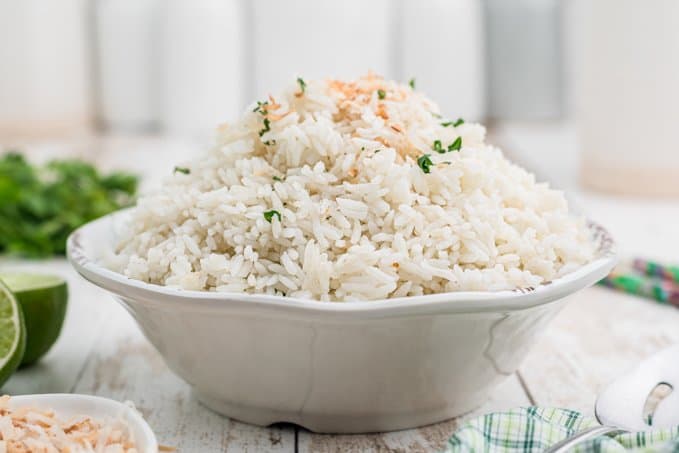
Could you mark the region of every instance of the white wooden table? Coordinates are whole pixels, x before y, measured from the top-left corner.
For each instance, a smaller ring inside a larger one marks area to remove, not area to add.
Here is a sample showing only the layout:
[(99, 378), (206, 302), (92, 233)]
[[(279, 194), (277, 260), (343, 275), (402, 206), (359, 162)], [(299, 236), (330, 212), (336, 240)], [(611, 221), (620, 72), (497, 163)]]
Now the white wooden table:
[[(134, 402), (150, 422), (162, 444), (176, 447), (182, 452), (259, 451), (301, 451), (305, 452), (370, 451), (376, 452), (429, 451), (440, 449), (462, 419), (487, 412), (530, 404), (567, 407), (591, 413), (595, 397), (600, 388), (618, 374), (660, 348), (679, 341), (679, 310), (601, 288), (592, 288), (577, 294), (554, 321), (523, 363), (520, 371), (494, 390), (484, 406), (465, 417), (418, 429), (375, 435), (319, 435), (293, 426), (255, 427), (224, 418), (203, 407), (193, 398), (189, 386), (169, 371), (160, 356), (144, 338), (131, 318), (108, 294), (79, 278), (62, 259), (43, 262), (0, 260), (0, 267), (57, 273), (68, 279), (71, 297), (63, 333), (54, 348), (37, 366), (17, 372), (1, 391), (11, 394), (58, 392), (88, 393)], [(572, 127), (565, 125), (532, 126), (512, 125), (498, 128), (495, 135), (513, 157), (561, 187), (574, 192), (576, 202), (589, 215), (608, 227), (620, 244), (621, 253), (636, 254), (668, 261), (679, 261), (679, 244), (676, 235), (679, 225), (679, 204), (675, 201), (656, 201), (614, 198), (578, 192), (575, 183), (575, 142)], [(100, 151), (94, 159), (104, 166), (115, 167), (122, 163), (150, 174), (145, 188), (156, 184), (160, 175), (170, 173), (177, 157), (186, 155), (187, 147), (174, 144), (163, 154), (169, 143), (109, 140), (96, 145)]]

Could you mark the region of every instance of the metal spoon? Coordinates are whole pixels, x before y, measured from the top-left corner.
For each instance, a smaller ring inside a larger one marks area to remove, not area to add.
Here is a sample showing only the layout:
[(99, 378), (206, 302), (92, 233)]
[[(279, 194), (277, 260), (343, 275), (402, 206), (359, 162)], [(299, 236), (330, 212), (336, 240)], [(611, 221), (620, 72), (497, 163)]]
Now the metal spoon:
[[(564, 452), (589, 439), (603, 435), (667, 428), (679, 425), (679, 345), (675, 345), (659, 352), (644, 360), (631, 372), (615, 380), (600, 393), (595, 404), (595, 416), (602, 425), (584, 430), (550, 447), (545, 453)], [(644, 409), (651, 393), (659, 384), (668, 384), (674, 391), (659, 402), (653, 413), (651, 426), (644, 419)]]

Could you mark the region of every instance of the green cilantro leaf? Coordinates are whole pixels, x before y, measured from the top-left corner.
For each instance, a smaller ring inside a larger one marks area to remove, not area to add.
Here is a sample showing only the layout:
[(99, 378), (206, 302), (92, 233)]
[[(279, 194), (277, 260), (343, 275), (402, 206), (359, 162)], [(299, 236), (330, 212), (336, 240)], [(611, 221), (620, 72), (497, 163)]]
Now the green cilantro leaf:
[(458, 151), (461, 149), (462, 145), (462, 138), (458, 136), (453, 143), (451, 143), (448, 147), (448, 152), (454, 151)]
[(305, 81), (301, 78), (297, 78), (297, 82), (300, 88), (301, 93), (305, 93), (306, 87), (307, 85)]
[(439, 153), (444, 153), (446, 152), (442, 145), (442, 144), (441, 140), (436, 140), (433, 142), (432, 149), (438, 152)]
[(282, 219), (281, 215), (278, 211), (274, 210), (268, 210), (270, 211), (266, 211), (262, 214), (267, 222), (271, 223), (274, 215), (278, 217), (279, 223)]
[(424, 154), (417, 159), (417, 163), (424, 173), (429, 174), (430, 172), (430, 168), (433, 164), (434, 165), (430, 158), (430, 155), (426, 154)]
[(127, 173), (115, 172), (103, 175), (89, 163), (73, 159), (52, 161), (45, 165), (32, 165), (18, 152), (9, 152), (0, 156), (0, 229), (0, 254), (10, 254), (36, 258), (64, 254), (67, 237), (73, 230), (90, 221), (132, 204), (136, 193), (138, 180), (136, 176)]

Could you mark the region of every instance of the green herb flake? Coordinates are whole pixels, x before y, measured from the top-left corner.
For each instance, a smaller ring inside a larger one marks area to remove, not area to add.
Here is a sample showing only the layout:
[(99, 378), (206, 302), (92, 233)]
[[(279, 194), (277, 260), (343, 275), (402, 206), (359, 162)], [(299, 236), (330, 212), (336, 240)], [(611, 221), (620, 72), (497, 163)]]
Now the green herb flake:
[(282, 182), (283, 180), (283, 179), (277, 176), (273, 176), (272, 179), (275, 181)]
[(425, 174), (429, 174), (431, 170), (430, 169), (431, 166), (435, 164), (430, 160), (430, 155), (426, 154), (424, 154), (417, 159), (417, 163), (418, 165), (422, 170)]
[(305, 93), (306, 87), (307, 85), (305, 81), (301, 78), (297, 78), (297, 82), (300, 88), (301, 93)]
[(260, 102), (262, 101), (257, 101), (257, 105), (253, 110), (254, 113), (259, 113), (265, 117), (268, 113), (267, 109), (266, 109), (268, 105), (268, 101)]
[(190, 169), (189, 169), (185, 167), (181, 167), (175, 166), (173, 170), (173, 173), (181, 173), (187, 175), (191, 173)]
[(462, 139), (461, 137), (457, 137), (454, 142), (449, 145), (448, 148), (448, 152), (454, 151), (458, 151), (461, 149), (462, 145)]
[(441, 123), (441, 126), (446, 127), (457, 127), (463, 124), (464, 124), (464, 120), (461, 118), (459, 118), (455, 121), (450, 121)]
[(264, 218), (267, 222), (272, 223), (272, 220), (274, 215), (278, 217), (279, 223), (282, 219), (281, 215), (278, 211), (274, 210), (268, 210), (270, 211), (265, 211), (263, 214)]
[(442, 144), (441, 140), (435, 140), (433, 143), (432, 148), (433, 150), (438, 152), (439, 153), (444, 153), (446, 152), (442, 145)]
[(380, 89), (377, 90), (378, 97), (381, 101), (382, 100), (386, 98), (386, 92), (384, 90)]
[(416, 80), (415, 78), (411, 78), (408, 83), (411, 89), (415, 90), (416, 86)]
[(264, 123), (264, 127), (263, 129), (259, 131), (259, 136), (261, 137), (266, 133), (270, 131), (270, 121), (268, 118), (264, 118), (263, 125)]

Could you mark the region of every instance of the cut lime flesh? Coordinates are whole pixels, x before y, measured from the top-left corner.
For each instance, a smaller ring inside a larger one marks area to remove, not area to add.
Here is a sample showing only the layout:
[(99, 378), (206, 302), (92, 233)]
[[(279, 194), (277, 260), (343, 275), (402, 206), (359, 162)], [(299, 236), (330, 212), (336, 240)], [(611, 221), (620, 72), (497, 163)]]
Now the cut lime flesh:
[(0, 280), (0, 388), (5, 383), (20, 364), (25, 350), (26, 344), (25, 326), (21, 309), (19, 304), (16, 299), (6, 286)]

